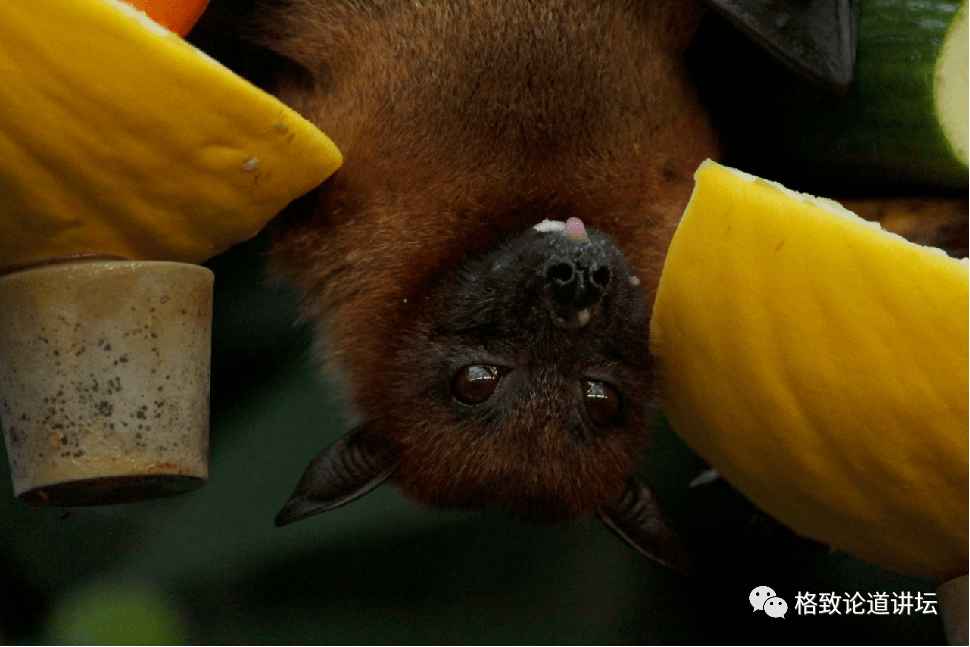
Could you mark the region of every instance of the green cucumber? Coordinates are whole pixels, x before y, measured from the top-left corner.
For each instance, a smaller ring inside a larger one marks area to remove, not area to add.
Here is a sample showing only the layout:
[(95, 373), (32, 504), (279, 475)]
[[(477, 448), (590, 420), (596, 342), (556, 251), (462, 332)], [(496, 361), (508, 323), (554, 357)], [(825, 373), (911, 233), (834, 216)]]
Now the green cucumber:
[(949, 144), (957, 158), (967, 165), (970, 142), (968, 119), (970, 112), (968, 108), (968, 72), (970, 72), (970, 21), (968, 21), (968, 3), (964, 2), (953, 18), (937, 59), (934, 75), (934, 99), (938, 117)]
[[(815, 86), (776, 63), (717, 17), (708, 20), (697, 40), (689, 61), (693, 66), (701, 94), (718, 127), (725, 150), (725, 163), (805, 192), (842, 197), (950, 192), (968, 187), (967, 144), (967, 37), (956, 32), (966, 28), (966, 1), (918, 0), (861, 0), (855, 85), (843, 100)], [(942, 46), (952, 23), (952, 45)], [(934, 79), (941, 99), (934, 101)]]
[[(930, 185), (959, 188), (968, 186), (966, 147), (967, 63), (964, 48), (962, 88), (947, 87), (951, 95), (963, 95), (962, 149), (950, 145), (934, 97), (934, 74), (947, 31), (957, 14), (958, 3), (933, 0), (908, 1), (890, 0), (864, 0), (861, 6), (855, 87), (844, 100), (824, 95), (801, 81), (779, 88), (774, 107), (778, 112), (781, 153), (819, 183), (836, 184), (853, 181), (858, 185), (883, 188), (901, 185)], [(966, 2), (961, 12), (966, 30)]]

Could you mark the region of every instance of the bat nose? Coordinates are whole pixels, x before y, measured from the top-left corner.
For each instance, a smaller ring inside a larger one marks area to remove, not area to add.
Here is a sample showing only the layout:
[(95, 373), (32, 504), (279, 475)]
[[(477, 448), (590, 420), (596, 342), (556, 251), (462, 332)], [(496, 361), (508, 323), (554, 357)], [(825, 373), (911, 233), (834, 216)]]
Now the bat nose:
[(549, 300), (555, 326), (562, 328), (577, 328), (586, 325), (597, 310), (597, 306), (609, 288), (614, 274), (608, 261), (594, 257), (575, 259), (562, 257), (550, 259), (546, 266), (544, 273), (546, 295)]

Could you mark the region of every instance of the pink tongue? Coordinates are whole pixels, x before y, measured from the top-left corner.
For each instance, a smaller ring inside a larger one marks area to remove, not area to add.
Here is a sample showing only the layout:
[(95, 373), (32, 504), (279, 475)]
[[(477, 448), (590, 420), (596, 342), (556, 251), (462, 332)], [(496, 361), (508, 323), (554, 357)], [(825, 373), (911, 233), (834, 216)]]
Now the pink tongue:
[(585, 228), (582, 222), (579, 218), (572, 217), (567, 220), (563, 234), (564, 235), (571, 240), (578, 243), (584, 243), (588, 241), (588, 237), (586, 233)]

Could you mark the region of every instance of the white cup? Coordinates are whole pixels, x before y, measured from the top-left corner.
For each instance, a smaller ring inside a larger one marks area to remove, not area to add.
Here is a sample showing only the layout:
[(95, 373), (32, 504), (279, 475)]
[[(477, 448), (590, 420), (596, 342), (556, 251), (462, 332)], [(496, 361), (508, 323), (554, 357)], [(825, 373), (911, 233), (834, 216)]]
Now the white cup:
[(209, 393), (213, 273), (209, 269), (192, 264), (140, 261), (82, 261), (31, 268), (0, 276), (0, 412), (16, 498), (29, 504), (63, 506), (126, 503), (191, 491), (203, 485), (208, 477)]

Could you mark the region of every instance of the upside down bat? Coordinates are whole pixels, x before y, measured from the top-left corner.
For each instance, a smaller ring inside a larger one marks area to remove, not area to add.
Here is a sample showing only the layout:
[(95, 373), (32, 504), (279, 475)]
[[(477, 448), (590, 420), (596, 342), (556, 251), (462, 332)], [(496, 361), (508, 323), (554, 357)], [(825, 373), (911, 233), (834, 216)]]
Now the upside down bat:
[(655, 392), (648, 319), (669, 242), (693, 188), (692, 173), (702, 160), (719, 154), (715, 135), (684, 68), (684, 57), (705, 8), (689, 0), (284, 0), (260, 1), (250, 37), (290, 63), (273, 80), (273, 91), (332, 138), (344, 155), (344, 165), (317, 190), (292, 204), (278, 219), (273, 263), (300, 288), (303, 317), (318, 330), (320, 356), (347, 386), (347, 400), (361, 424), (315, 457), (276, 521), (279, 526), (348, 503), (389, 479), (407, 495), (432, 506), (505, 510), (528, 521), (564, 522), (596, 513), (615, 533), (652, 559), (687, 571), (688, 556), (650, 489), (635, 477)]

